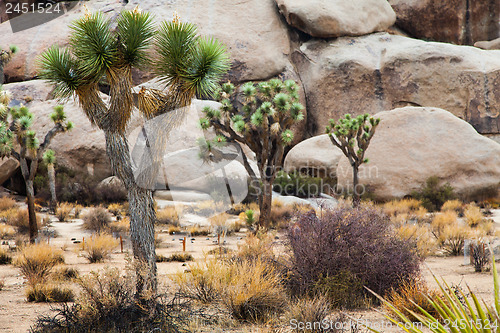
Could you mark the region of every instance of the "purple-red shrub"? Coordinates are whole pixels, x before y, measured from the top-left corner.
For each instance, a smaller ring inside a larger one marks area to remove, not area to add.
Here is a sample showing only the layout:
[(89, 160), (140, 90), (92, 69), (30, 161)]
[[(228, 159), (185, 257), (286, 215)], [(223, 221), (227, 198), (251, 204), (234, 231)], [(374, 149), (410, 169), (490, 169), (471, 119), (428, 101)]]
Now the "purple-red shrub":
[[(414, 250), (414, 244), (399, 239), (392, 230), (387, 216), (373, 206), (361, 205), (360, 207), (340, 206), (333, 210), (324, 212), (318, 217), (314, 211), (305, 214), (298, 219), (296, 223), (290, 226), (287, 232), (287, 237), (292, 251), (290, 287), (293, 294), (299, 294), (315, 292), (322, 292), (334, 297), (363, 298), (369, 294), (362, 288), (357, 287), (359, 283), (382, 295), (399, 286), (402, 281), (407, 281), (419, 275), (419, 268), (420, 260)], [(338, 282), (346, 276), (350, 277), (346, 283), (354, 282), (352, 288), (348, 286), (339, 294)], [(332, 301), (340, 306), (355, 307), (349, 300), (342, 301), (337, 299)], [(334, 286), (328, 286), (329, 281), (336, 281)]]

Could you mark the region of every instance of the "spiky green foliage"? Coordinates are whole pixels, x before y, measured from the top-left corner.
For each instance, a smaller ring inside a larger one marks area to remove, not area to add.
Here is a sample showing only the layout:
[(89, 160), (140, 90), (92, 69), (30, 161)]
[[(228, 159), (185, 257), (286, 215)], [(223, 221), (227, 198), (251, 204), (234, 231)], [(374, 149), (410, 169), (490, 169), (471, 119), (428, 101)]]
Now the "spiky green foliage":
[(8, 50), (0, 50), (0, 67), (2, 67), (6, 65), (11, 59), (13, 55), (13, 54), (17, 53), (18, 49), (18, 47), (14, 45), (11, 45)]
[(125, 62), (130, 65), (140, 67), (148, 64), (150, 60), (147, 52), (152, 38), (153, 38), (156, 32), (153, 25), (153, 17), (148, 13), (142, 13), (135, 11), (125, 11), (120, 16), (117, 23), (117, 32), (121, 42), (123, 51), (122, 51)]
[(326, 128), (326, 133), (328, 134), (332, 144), (339, 148), (348, 159), (350, 164), (353, 169), (353, 202), (356, 206), (359, 202), (359, 190), (357, 189), (358, 181), (358, 175), (359, 166), (364, 163), (368, 163), (368, 159), (365, 159), (365, 153), (381, 119), (371, 117), (368, 113), (354, 117), (347, 113), (345, 116), (337, 121), (330, 119), (329, 124)]
[(53, 150), (49, 149), (43, 154), (43, 161), (47, 164), (55, 164), (56, 156), (55, 158), (55, 153)]
[[(190, 23), (185, 23), (173, 20), (172, 22), (163, 22), (156, 37), (156, 50), (159, 55), (154, 64), (154, 70), (161, 80), (168, 85), (175, 86), (182, 91), (194, 93), (201, 97), (211, 96), (215, 92), (218, 87), (218, 82), (222, 76), (229, 68), (229, 60), (224, 45), (215, 39), (211, 38), (197, 36), (197, 27)], [(187, 96), (193, 97), (192, 93)]]
[[(439, 281), (434, 275), (434, 278), (440, 289), (443, 297), (426, 295), (429, 302), (439, 315), (433, 316), (426, 311), (415, 303), (419, 313), (408, 310), (407, 311), (420, 321), (426, 329), (421, 329), (400, 311), (390, 303), (378, 295), (374, 294), (392, 311), (395, 316), (386, 315), (386, 318), (406, 332), (413, 333), (421, 333), (430, 331), (434, 333), (444, 333), (448, 332), (459, 333), (487, 333), (500, 332), (500, 306), (499, 279), (494, 256), (492, 253), (492, 261), (494, 303), (492, 306), (483, 301), (480, 301), (473, 291), (468, 287), (468, 296), (461, 290), (457, 291), (449, 286), (445, 281)], [(374, 329), (369, 329), (374, 332), (379, 332)]]
[[(209, 107), (203, 108), (204, 116), (199, 122), (203, 129), (214, 128), (218, 135), (216, 139), (220, 141), (222, 137), (225, 142), (237, 143), (246, 145), (256, 154), (261, 178), (256, 182), (261, 188), (259, 201), (263, 202), (266, 196), (270, 196), (273, 182), (276, 176), (277, 168), (282, 162), (284, 148), (293, 142), (294, 134), (291, 127), (304, 119), (303, 106), (299, 103), (298, 86), (293, 80), (283, 81), (279, 79), (272, 79), (261, 83), (247, 82), (237, 89), (229, 82), (222, 85), (221, 89), (215, 94), (222, 106), (217, 110)], [(266, 208), (261, 205), (261, 224), (266, 223)], [(244, 157), (245, 166), (250, 175), (256, 179), (255, 174)]]

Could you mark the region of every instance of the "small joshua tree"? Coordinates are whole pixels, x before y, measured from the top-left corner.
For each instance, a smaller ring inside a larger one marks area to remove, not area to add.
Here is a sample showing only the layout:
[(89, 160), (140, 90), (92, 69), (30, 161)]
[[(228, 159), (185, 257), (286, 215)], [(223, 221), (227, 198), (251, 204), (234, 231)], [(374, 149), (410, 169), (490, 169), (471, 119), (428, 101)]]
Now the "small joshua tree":
[(57, 201), (56, 191), (55, 178), (55, 163), (56, 159), (54, 150), (48, 149), (43, 155), (43, 160), (44, 162), (47, 166), (47, 171), (51, 196), (51, 206), (53, 209), (56, 207)]
[(203, 111), (206, 116), (199, 121), (203, 129), (214, 128), (217, 134), (213, 142), (217, 144), (232, 143), (246, 145), (255, 153), (260, 174), (260, 180), (256, 175), (243, 152), (242, 158), (246, 169), (252, 180), (253, 185), (258, 184), (260, 216), (258, 227), (267, 226), (271, 210), (272, 196), (272, 186), (277, 172), (277, 168), (282, 162), (285, 147), (292, 143), (294, 135), (291, 129), (292, 125), (304, 119), (303, 106), (299, 103), (298, 88), (297, 84), (292, 80), (283, 81), (279, 79), (273, 79), (257, 84), (248, 81), (237, 90), (232, 83), (224, 83), (216, 98), (223, 105), (217, 110), (206, 106)]
[(371, 117), (369, 114), (360, 115), (354, 118), (350, 114), (346, 114), (344, 118), (340, 118), (338, 122), (330, 118), (329, 124), (326, 128), (326, 132), (334, 145), (339, 148), (348, 159), (353, 171), (353, 207), (359, 206), (360, 196), (357, 188), (359, 183), (358, 176), (359, 167), (364, 163), (368, 163), (368, 159), (364, 158), (366, 151), (380, 121), (380, 119)]
[[(30, 242), (34, 243), (38, 233), (35, 208), (34, 203), (34, 188), (33, 184), (39, 162), (56, 134), (71, 130), (73, 126), (73, 122), (67, 122), (65, 113), (62, 106), (55, 107), (53, 112), (50, 117), (54, 125), (45, 136), (41, 144), (35, 133), (31, 128), (35, 116), (24, 106), (9, 108), (10, 94), (5, 91), (0, 91), (0, 158), (7, 157), (13, 157), (19, 161), (23, 178), (25, 182), (29, 217), (29, 229)], [(18, 151), (14, 146), (19, 146)]]
[(17, 52), (18, 48), (15, 46), (10, 46), (8, 50), (0, 50), (0, 84), (2, 84), (4, 79), (3, 70), (4, 66), (10, 61), (13, 55)]

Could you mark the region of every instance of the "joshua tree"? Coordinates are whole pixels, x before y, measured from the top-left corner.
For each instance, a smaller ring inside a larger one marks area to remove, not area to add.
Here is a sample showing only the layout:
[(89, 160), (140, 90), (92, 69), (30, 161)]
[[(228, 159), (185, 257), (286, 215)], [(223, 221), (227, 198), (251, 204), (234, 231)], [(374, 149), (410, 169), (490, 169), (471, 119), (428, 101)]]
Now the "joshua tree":
[(368, 114), (360, 115), (354, 118), (350, 114), (346, 114), (344, 118), (340, 118), (338, 122), (330, 118), (329, 124), (326, 128), (326, 132), (334, 146), (339, 148), (348, 159), (353, 171), (353, 207), (359, 206), (360, 198), (358, 190), (358, 176), (359, 166), (364, 163), (368, 163), (368, 159), (364, 158), (365, 153), (381, 119), (372, 117)]
[(247, 145), (256, 155), (260, 178), (257, 177), (243, 152), (243, 159), (244, 165), (252, 180), (253, 186), (259, 185), (259, 206), (260, 210), (259, 227), (264, 227), (268, 225), (272, 201), (272, 187), (277, 171), (277, 167), (281, 165), (285, 147), (293, 142), (292, 125), (304, 119), (302, 111), (303, 107), (299, 102), (297, 83), (292, 80), (283, 81), (278, 78), (256, 84), (248, 81), (237, 91), (232, 83), (224, 83), (217, 96), (222, 105), (218, 111), (207, 106), (204, 110), (205, 117), (200, 120), (201, 127), (205, 129), (213, 127), (218, 135), (213, 142), (218, 145), (228, 142)]
[[(224, 47), (215, 40), (197, 36), (196, 28), (191, 24), (181, 22), (177, 16), (172, 22), (165, 22), (156, 30), (151, 16), (136, 9), (132, 11), (123, 11), (118, 18), (114, 30), (111, 20), (100, 13), (92, 14), (88, 12), (73, 24), (68, 50), (52, 47), (42, 55), (40, 76), (55, 85), (55, 91), (61, 99), (76, 95), (83, 110), (93, 125), (104, 131), (108, 156), (114, 173), (122, 180), (127, 190), (130, 207), (131, 238), (137, 266), (137, 297), (146, 291), (155, 292), (157, 287), (154, 238), (154, 224), (156, 217), (153, 193), (158, 164), (162, 158), (162, 148), (165, 143), (164, 136), (172, 127), (178, 124), (178, 117), (196, 95), (208, 96), (217, 88), (219, 79), (228, 69), (229, 62)], [(159, 118), (161, 123), (156, 125), (158, 137), (149, 137), (147, 143), (154, 145), (154, 150), (149, 152), (150, 159), (140, 163), (149, 165), (149, 169), (138, 176), (134, 174), (129, 147), (125, 134), (126, 126), (135, 104), (146, 119)], [(145, 68), (149, 66), (167, 86), (167, 91), (144, 89), (134, 95), (132, 83), (132, 68)], [(110, 100), (107, 105), (100, 96), (99, 82), (107, 82), (110, 87)], [(156, 56), (153, 60), (148, 51), (154, 43)], [(174, 114), (170, 118), (160, 116)]]
[[(41, 144), (35, 134), (31, 127), (34, 117), (25, 106), (9, 108), (10, 94), (5, 91), (0, 91), (0, 157), (13, 157), (19, 161), (23, 178), (25, 182), (29, 216), (29, 232), (30, 242), (34, 243), (37, 236), (38, 232), (34, 202), (34, 188), (33, 184), (39, 162), (55, 135), (70, 130), (74, 125), (70, 122), (66, 122), (66, 116), (62, 107), (56, 107), (50, 118), (54, 122), (54, 126), (45, 136)], [(16, 149), (17, 144), (20, 148)]]
[(43, 160), (44, 162), (47, 166), (47, 171), (51, 196), (51, 206), (53, 210), (56, 207), (57, 201), (56, 191), (55, 178), (55, 163), (56, 159), (54, 150), (48, 149), (43, 155)]
[(4, 78), (3, 69), (6, 64), (10, 61), (13, 55), (17, 52), (18, 48), (15, 46), (11, 46), (10, 45), (9, 50), (0, 50), (0, 84), (3, 84)]

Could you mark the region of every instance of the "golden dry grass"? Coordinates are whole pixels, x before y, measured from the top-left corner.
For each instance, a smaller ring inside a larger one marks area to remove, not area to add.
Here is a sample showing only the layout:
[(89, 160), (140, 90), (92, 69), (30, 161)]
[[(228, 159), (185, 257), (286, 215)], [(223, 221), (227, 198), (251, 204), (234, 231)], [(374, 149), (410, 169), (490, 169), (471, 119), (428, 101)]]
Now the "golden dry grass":
[(81, 213), (83, 209), (83, 206), (78, 204), (75, 204), (73, 208), (74, 208), (73, 210), (73, 214), (74, 218), (80, 218)]
[(441, 209), (442, 212), (449, 211), (454, 211), (459, 214), (462, 212), (463, 212), (463, 205), (462, 201), (458, 200), (447, 200), (443, 205)]
[(15, 261), (15, 265), (19, 267), (22, 273), (30, 286), (34, 286), (40, 283), (44, 283), (55, 265), (64, 263), (64, 258), (61, 251), (53, 248), (51, 246), (44, 244), (32, 244), (34, 245), (29, 245), (22, 248), (19, 255)]
[(476, 227), (483, 221), (484, 217), (479, 207), (473, 203), (466, 205), (465, 209), (464, 210), (464, 218), (467, 224), (472, 227)]
[(13, 226), (2, 223), (0, 223), (0, 239), (11, 239), (15, 236), (16, 232), (15, 228)]
[(435, 236), (439, 239), (440, 236), (445, 228), (449, 226), (456, 225), (458, 220), (458, 216), (456, 212), (452, 211), (444, 211), (446, 212), (436, 214), (433, 219), (431, 225), (432, 230)]
[(6, 249), (0, 247), (0, 265), (6, 265), (11, 263), (12, 262), (12, 258), (11, 256)]
[(27, 301), (30, 302), (70, 302), (74, 301), (74, 293), (70, 288), (62, 286), (61, 284), (47, 283), (49, 284), (43, 283), (45, 284), (39, 284), (28, 287), (25, 292)]
[(421, 258), (425, 258), (429, 256), (434, 254), (436, 249), (436, 243), (435, 239), (432, 234), (430, 228), (427, 224), (405, 224), (396, 229), (397, 235), (402, 239), (406, 241), (410, 241), (415, 243), (417, 252)]
[(421, 206), (421, 201), (413, 199), (404, 199), (402, 200), (395, 200), (388, 202), (383, 205), (383, 210), (387, 215), (391, 216), (395, 216), (401, 214), (407, 214), (413, 211), (418, 210)]
[(58, 203), (56, 207), (55, 214), (55, 215), (60, 222), (65, 222), (69, 221), (70, 214), (74, 208), (72, 204), (65, 202), (61, 203)]
[(175, 207), (166, 207), (163, 209), (158, 211), (157, 214), (157, 220), (159, 224), (166, 224), (175, 226), (179, 226), (180, 224), (179, 217), (180, 219), (181, 212)]
[(121, 219), (116, 221), (113, 221), (109, 223), (109, 227), (112, 232), (122, 233), (126, 233), (129, 232), (130, 228), (130, 221), (128, 217), (125, 217)]
[(438, 239), (438, 241), (445, 252), (447, 254), (456, 256), (462, 254), (464, 245), (467, 238), (471, 237), (471, 228), (464, 226), (459, 226), (457, 222), (454, 224), (445, 226)]
[(80, 244), (80, 250), (83, 251), (83, 256), (88, 259), (90, 263), (101, 262), (108, 258), (111, 253), (118, 245), (119, 241), (110, 235), (102, 233), (100, 234), (96, 234), (91, 237)]
[(118, 203), (113, 203), (107, 206), (109, 207), (107, 208), (110, 213), (117, 217), (119, 217), (123, 215), (124, 209), (123, 205)]
[(173, 234), (177, 234), (182, 230), (177, 226), (170, 226), (168, 230), (168, 233), (172, 235)]
[(9, 197), (0, 197), (0, 211), (3, 211), (11, 209), (16, 207), (16, 201), (13, 199)]

